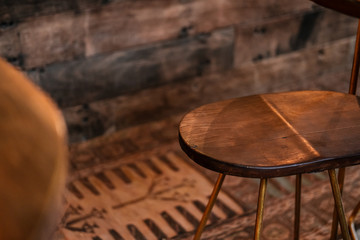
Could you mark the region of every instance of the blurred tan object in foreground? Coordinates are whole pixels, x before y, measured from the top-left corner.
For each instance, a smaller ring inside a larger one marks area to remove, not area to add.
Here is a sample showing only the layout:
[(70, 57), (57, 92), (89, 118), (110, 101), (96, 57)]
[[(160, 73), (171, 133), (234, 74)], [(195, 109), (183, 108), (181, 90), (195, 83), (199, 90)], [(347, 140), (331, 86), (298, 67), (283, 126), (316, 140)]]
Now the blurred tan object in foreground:
[(67, 167), (66, 136), (65, 124), (60, 112), (52, 101), (21, 73), (5, 61), (0, 58), (0, 192), (0, 239), (39, 240), (48, 240), (55, 229), (61, 213), (61, 198), (64, 187)]

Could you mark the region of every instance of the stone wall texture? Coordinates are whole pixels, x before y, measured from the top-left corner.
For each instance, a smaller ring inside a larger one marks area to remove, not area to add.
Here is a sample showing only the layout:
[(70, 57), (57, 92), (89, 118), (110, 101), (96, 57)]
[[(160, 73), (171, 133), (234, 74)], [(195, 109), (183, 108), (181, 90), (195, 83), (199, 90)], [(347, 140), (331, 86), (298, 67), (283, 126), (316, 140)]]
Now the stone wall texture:
[(0, 56), (17, 66), (52, 97), (62, 109), (68, 124), (71, 141), (80, 141), (128, 127), (186, 112), (199, 105), (213, 101), (259, 93), (309, 89), (333, 90), (346, 92), (350, 73), (357, 20), (318, 6), (307, 0), (273, 0), (267, 1), (251, 0), (54, 0), (0, 0)]

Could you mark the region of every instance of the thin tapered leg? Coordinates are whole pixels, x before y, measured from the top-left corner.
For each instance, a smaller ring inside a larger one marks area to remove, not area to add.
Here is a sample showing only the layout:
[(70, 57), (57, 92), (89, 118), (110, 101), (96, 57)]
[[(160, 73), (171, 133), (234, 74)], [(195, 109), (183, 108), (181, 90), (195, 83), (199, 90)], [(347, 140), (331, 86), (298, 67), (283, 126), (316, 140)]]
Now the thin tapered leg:
[(296, 185), (295, 204), (295, 210), (294, 229), (294, 240), (299, 240), (300, 230), (300, 219), (301, 201), (301, 182), (302, 176), (303, 175), (300, 174), (296, 175)]
[(266, 179), (261, 179), (259, 191), (258, 201), (257, 210), (256, 220), (255, 229), (254, 240), (259, 240), (260, 238), (262, 223), (263, 219), (264, 207), (265, 198), (267, 183), (267, 179), (265, 178)]
[(342, 202), (340, 190), (337, 178), (336, 179), (336, 174), (335, 169), (330, 169), (332, 170), (328, 170), (333, 194), (338, 217), (339, 220), (343, 238), (345, 240), (351, 240), (347, 223)]
[(358, 240), (358, 238), (356, 232), (354, 221), (356, 217), (360, 211), (360, 202), (359, 202), (354, 209), (351, 214), (351, 215), (348, 220), (349, 224), (350, 233), (353, 240)]
[(223, 182), (226, 175), (221, 173), (220, 173), (216, 182), (212, 193), (210, 197), (209, 201), (203, 214), (202, 218), (196, 231), (196, 233), (193, 239), (195, 240), (199, 240), (203, 231), (207, 221), (215, 202), (222, 185)]
[[(335, 240), (337, 239), (338, 229), (338, 217), (337, 213), (336, 208), (334, 205), (333, 216), (331, 232), (330, 240)], [(338, 181), (340, 190), (340, 194), (342, 195), (344, 183), (345, 175), (345, 168), (340, 168), (339, 170), (338, 177)]]

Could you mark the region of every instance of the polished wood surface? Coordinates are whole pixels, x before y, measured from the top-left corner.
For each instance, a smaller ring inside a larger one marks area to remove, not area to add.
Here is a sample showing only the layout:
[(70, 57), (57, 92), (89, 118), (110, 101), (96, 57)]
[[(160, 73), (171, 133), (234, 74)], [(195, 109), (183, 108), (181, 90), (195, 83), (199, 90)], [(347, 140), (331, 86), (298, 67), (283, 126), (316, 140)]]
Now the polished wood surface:
[(61, 201), (61, 196), (65, 183), (66, 165), (66, 138), (65, 125), (60, 113), (50, 99), (11, 65), (0, 59), (0, 152), (1, 156), (0, 167), (0, 239), (37, 240), (41, 239), (46, 240), (51, 239), (50, 235), (54, 230), (59, 220)]
[(257, 95), (223, 101), (202, 106), (187, 114), (180, 123), (179, 131), (180, 143), (183, 149), (194, 161), (207, 168), (222, 173), (247, 177), (276, 177), (341, 167), (360, 163), (360, 153), (359, 149), (360, 139), (360, 117), (359, 98), (352, 95), (334, 92), (318, 91), (300, 91), (295, 92)]
[(360, 2), (356, 0), (310, 0), (318, 4), (327, 8), (332, 9), (336, 11), (340, 12), (347, 15), (355, 17), (360, 18)]

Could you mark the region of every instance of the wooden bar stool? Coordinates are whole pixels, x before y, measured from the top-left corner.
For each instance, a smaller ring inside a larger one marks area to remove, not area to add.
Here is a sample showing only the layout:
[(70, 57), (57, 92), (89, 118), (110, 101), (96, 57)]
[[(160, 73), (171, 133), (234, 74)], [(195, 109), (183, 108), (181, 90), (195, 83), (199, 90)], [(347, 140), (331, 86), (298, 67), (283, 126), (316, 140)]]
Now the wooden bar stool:
[[(256, 95), (227, 100), (202, 106), (185, 115), (179, 126), (179, 142), (184, 152), (199, 165), (219, 173), (218, 179), (194, 238), (199, 239), (226, 175), (261, 179), (258, 200), (254, 239), (260, 239), (262, 221), (266, 188), (268, 178), (296, 175), (295, 219), (294, 224), (294, 239), (299, 239), (301, 180), (301, 174), (328, 170), (336, 211), (334, 216), (332, 236), (336, 236), (336, 232), (339, 218), (343, 239), (349, 240), (350, 236), (341, 199), (341, 189), (345, 166), (360, 164), (360, 99), (355, 94), (358, 71), (359, 39), (360, 30), (358, 32), (349, 94), (326, 91), (302, 91)], [(360, 2), (349, 0), (314, 0), (319, 4), (351, 16), (360, 17)], [(336, 168), (340, 168), (340, 187), (336, 174)]]

